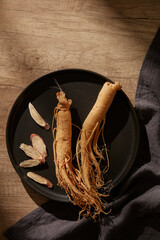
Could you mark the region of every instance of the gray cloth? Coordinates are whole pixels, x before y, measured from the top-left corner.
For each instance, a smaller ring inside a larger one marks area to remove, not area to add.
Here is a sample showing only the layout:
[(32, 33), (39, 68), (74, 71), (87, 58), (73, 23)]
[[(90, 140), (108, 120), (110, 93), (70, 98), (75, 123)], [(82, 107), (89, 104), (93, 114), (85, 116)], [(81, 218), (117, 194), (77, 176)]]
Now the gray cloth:
[(152, 43), (143, 63), (140, 74), (137, 89), (135, 100), (135, 108), (139, 117), (141, 129), (141, 138), (139, 150), (136, 160), (130, 172), (119, 188), (115, 190), (116, 197), (115, 200), (110, 202), (108, 206), (112, 208), (110, 215), (102, 217), (101, 222), (94, 222), (89, 219), (83, 219), (77, 222), (78, 209), (71, 204), (61, 203), (50, 201), (32, 212), (20, 220), (13, 226), (6, 231), (5, 236), (10, 240), (61, 240), (77, 240), (81, 239), (86, 240), (115, 240), (119, 239), (128, 240), (156, 240), (160, 239), (160, 151), (160, 29), (156, 35)]

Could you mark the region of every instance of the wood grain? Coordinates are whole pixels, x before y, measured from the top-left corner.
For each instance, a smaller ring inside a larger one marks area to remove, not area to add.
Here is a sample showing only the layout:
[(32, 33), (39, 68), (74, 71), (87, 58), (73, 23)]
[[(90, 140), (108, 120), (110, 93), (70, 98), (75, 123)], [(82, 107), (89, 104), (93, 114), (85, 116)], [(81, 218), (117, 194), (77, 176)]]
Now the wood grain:
[(0, 239), (5, 239), (2, 235), (4, 231), (22, 217), (47, 200), (23, 185), (12, 166), (8, 157), (5, 140), (5, 132), (8, 115), (15, 100), (24, 88), (34, 80), (42, 75), (55, 70), (67, 68), (82, 68), (92, 70), (106, 76), (114, 81), (119, 80), (123, 86), (123, 89), (133, 103), (139, 74), (140, 68), (149, 46), (160, 24), (160, 1), (158, 0), (95, 0), (61, 0), (57, 1), (45, 0), (26, 1), (18, 0), (1, 0), (0, 5), (0, 93), (1, 98), (0, 113), (0, 147), (1, 151), (0, 158), (0, 219)]

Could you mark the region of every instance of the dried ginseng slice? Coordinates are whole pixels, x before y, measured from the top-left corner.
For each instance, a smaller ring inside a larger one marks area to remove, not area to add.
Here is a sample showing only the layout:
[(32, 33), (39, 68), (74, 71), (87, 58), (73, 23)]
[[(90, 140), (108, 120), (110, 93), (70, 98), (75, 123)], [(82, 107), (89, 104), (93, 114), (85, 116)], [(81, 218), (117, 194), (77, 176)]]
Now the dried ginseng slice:
[(23, 143), (20, 145), (20, 149), (24, 151), (27, 156), (32, 158), (33, 159), (38, 159), (43, 163), (45, 163), (45, 159), (43, 155), (37, 150), (31, 146)]
[(44, 128), (44, 129), (49, 130), (50, 128), (49, 124), (46, 122), (38, 112), (35, 107), (34, 107), (32, 103), (29, 103), (28, 105), (30, 114), (31, 116), (37, 124)]
[(47, 179), (39, 175), (32, 172), (28, 172), (27, 175), (28, 177), (37, 182), (41, 184), (45, 185), (49, 188), (52, 188), (53, 186), (53, 184)]
[(28, 159), (30, 160), (26, 160), (20, 163), (19, 166), (24, 168), (28, 168), (37, 166), (41, 164), (41, 160), (37, 159)]
[(30, 135), (30, 137), (32, 144), (33, 148), (34, 148), (40, 152), (44, 157), (47, 157), (47, 153), (46, 146), (42, 138), (38, 135), (33, 133), (33, 134)]

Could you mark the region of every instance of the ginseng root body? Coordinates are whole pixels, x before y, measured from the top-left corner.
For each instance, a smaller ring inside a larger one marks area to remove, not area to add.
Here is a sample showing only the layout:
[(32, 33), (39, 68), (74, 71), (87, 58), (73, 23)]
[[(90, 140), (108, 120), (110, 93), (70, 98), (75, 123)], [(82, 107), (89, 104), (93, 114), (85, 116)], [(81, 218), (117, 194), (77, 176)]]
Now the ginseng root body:
[(104, 184), (103, 177), (101, 173), (102, 172), (98, 163), (97, 159), (103, 159), (101, 152), (98, 147), (97, 142), (100, 134), (103, 129), (105, 122), (105, 118), (106, 114), (112, 103), (115, 95), (117, 91), (121, 89), (121, 85), (117, 82), (115, 84), (108, 82), (106, 82), (99, 93), (96, 101), (93, 107), (86, 118), (83, 124), (77, 144), (76, 150), (77, 154), (77, 159), (79, 164), (79, 168), (82, 176), (82, 181), (90, 192), (94, 195), (98, 195), (97, 189), (102, 188)]
[(70, 177), (68, 174), (68, 166), (72, 167), (72, 156), (71, 143), (72, 131), (71, 118), (71, 114), (69, 109), (71, 104), (72, 104), (72, 101), (65, 98), (65, 94), (62, 92), (58, 92), (57, 94), (57, 98), (59, 102), (55, 109), (55, 112), (54, 117), (56, 121), (56, 128), (53, 129), (54, 142), (53, 143), (54, 156), (54, 160), (56, 168), (56, 174), (58, 181), (59, 185), (65, 188), (69, 185)]

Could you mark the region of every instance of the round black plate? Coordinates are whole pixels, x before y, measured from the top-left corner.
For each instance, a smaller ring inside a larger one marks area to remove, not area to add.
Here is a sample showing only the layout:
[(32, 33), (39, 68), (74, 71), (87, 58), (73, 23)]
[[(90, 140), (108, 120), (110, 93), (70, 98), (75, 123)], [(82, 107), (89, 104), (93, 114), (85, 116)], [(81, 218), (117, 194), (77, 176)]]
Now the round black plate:
[[(71, 98), (73, 102), (71, 109), (72, 119), (73, 123), (81, 127), (83, 122), (93, 105), (104, 82), (110, 80), (96, 73), (90, 71), (78, 69), (67, 69), (53, 72), (41, 77), (28, 86), (20, 95), (15, 102), (11, 110), (8, 120), (6, 133), (6, 137), (8, 152), (12, 163), (16, 171), (22, 180), (26, 183), (33, 189), (44, 196), (50, 199), (67, 202), (69, 201), (63, 189), (57, 186), (57, 180), (55, 174), (54, 159), (52, 147), (53, 141), (51, 128), (48, 132), (37, 125), (31, 117), (28, 108), (28, 103), (31, 101), (38, 111), (51, 126), (54, 108), (57, 104), (56, 93), (58, 90), (53, 78), (55, 78), (65, 93), (67, 98)], [(119, 91), (116, 95), (112, 104), (106, 116), (106, 122), (104, 132), (105, 139), (109, 149), (110, 167), (106, 180), (111, 179), (113, 186), (117, 186), (127, 174), (136, 156), (139, 142), (139, 127), (135, 111), (129, 100), (123, 91)], [(45, 165), (29, 169), (24, 169), (19, 167), (19, 163), (29, 158), (19, 148), (21, 143), (31, 144), (30, 139), (30, 133), (35, 133), (41, 136), (46, 144), (48, 151), (48, 155)], [(50, 189), (33, 181), (26, 176), (27, 171), (32, 171), (41, 175), (49, 179), (54, 184), (54, 188)], [(72, 146), (74, 155), (74, 151), (79, 130), (73, 126)]]

